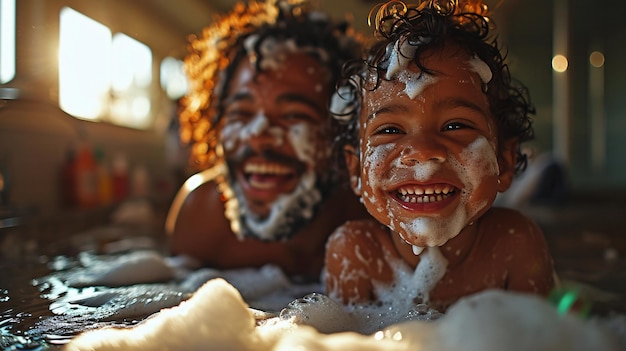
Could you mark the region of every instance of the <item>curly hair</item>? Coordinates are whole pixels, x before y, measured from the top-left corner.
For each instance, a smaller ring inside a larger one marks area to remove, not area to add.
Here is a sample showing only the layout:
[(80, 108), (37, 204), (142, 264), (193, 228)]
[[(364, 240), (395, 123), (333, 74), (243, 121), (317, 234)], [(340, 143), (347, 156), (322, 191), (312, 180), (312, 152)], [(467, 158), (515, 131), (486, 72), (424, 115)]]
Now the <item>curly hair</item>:
[[(332, 108), (333, 114), (342, 124), (335, 140), (336, 157), (341, 158), (343, 146), (348, 144), (358, 147), (359, 115), (364, 89), (377, 90), (380, 80), (385, 78), (390, 59), (388, 51), (389, 45), (401, 46), (408, 44), (415, 50), (414, 56), (406, 58), (415, 63), (421, 72), (430, 72), (420, 61), (421, 54), (425, 51), (440, 47), (447, 43), (453, 43), (464, 49), (471, 55), (475, 55), (489, 66), (493, 78), (483, 87), (490, 104), (491, 113), (494, 117), (498, 131), (498, 137), (500, 141), (517, 138), (520, 143), (534, 138), (531, 115), (536, 112), (530, 102), (527, 87), (512, 78), (505, 60), (506, 55), (501, 52), (496, 39), (489, 36), (494, 24), (488, 16), (488, 8), (478, 0), (418, 0), (417, 4), (409, 5), (401, 1), (391, 1), (373, 8), (368, 19), (370, 26), (374, 27), (375, 41), (368, 51), (366, 60), (353, 60), (346, 64), (338, 91), (344, 105), (340, 110)], [(517, 149), (516, 171), (521, 172), (526, 168), (527, 156)]]
[[(199, 170), (211, 167), (222, 161), (222, 155), (218, 152), (219, 134), (224, 108), (223, 104), (224, 94), (240, 61), (248, 55), (254, 55), (257, 72), (262, 71), (263, 52), (261, 45), (265, 39), (273, 39), (279, 42), (292, 41), (297, 47), (316, 57), (331, 73), (332, 88), (341, 75), (342, 67), (347, 60), (360, 56), (362, 37), (345, 21), (334, 22), (326, 14), (313, 10), (311, 4), (306, 0), (250, 0), (247, 5), (241, 2), (235, 5), (232, 11), (215, 19), (213, 24), (203, 29), (201, 37), (190, 36), (189, 54), (185, 59), (185, 69), (190, 82), (190, 91), (181, 100), (179, 113), (181, 142), (191, 144), (190, 165)], [(248, 39), (252, 37), (257, 41), (250, 49)]]

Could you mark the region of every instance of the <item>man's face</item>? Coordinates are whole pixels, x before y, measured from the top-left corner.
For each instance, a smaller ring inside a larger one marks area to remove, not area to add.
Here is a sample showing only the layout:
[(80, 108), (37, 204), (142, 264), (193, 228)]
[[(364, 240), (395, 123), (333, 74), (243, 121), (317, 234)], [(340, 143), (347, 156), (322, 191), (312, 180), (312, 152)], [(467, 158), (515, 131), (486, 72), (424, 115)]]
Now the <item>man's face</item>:
[(321, 199), (321, 194), (317, 188), (327, 172), (331, 147), (327, 128), (328, 114), (328, 103), (332, 86), (329, 82), (330, 74), (316, 59), (301, 53), (289, 53), (278, 61), (276, 66), (259, 72), (248, 59), (242, 60), (238, 66), (224, 98), (224, 125), (221, 131), (221, 139), (230, 179), (229, 184), (236, 196), (238, 212), (230, 221), (248, 221), (248, 226), (253, 235), (266, 239), (275, 239), (277, 228), (289, 226), (299, 221), (298, 216), (308, 219), (313, 215), (314, 208)]

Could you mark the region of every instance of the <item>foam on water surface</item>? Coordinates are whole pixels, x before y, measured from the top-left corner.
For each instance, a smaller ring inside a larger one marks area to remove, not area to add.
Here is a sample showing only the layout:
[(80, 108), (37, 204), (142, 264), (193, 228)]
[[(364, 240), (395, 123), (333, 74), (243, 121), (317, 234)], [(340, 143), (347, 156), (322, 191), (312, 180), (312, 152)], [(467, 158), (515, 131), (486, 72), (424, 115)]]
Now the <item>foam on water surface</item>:
[[(378, 332), (367, 335), (351, 332), (324, 334), (309, 326), (294, 323), (295, 317), (282, 318), (276, 317), (257, 324), (254, 315), (235, 288), (219, 278), (208, 282), (199, 289), (192, 298), (175, 307), (164, 310), (134, 327), (129, 329), (108, 328), (87, 332), (74, 339), (64, 348), (69, 351), (86, 350), (198, 350), (202, 349), (229, 350), (404, 350), (462, 350), (469, 351), (512, 350), (619, 350), (617, 340), (593, 321), (586, 321), (571, 315), (559, 315), (553, 307), (539, 297), (496, 290), (483, 292), (461, 300), (450, 308), (446, 315), (435, 321), (410, 321), (396, 324)], [(317, 318), (326, 319), (326, 314), (318, 314)]]

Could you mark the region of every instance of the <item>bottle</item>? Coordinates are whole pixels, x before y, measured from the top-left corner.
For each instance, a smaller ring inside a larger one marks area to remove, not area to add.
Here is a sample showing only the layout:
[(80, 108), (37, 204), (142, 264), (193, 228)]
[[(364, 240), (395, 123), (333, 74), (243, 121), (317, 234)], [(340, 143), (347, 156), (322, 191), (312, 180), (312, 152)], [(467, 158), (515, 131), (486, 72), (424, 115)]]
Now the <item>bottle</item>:
[(60, 174), (61, 201), (64, 208), (72, 208), (77, 205), (76, 178), (76, 154), (75, 149), (71, 148), (67, 151), (64, 163), (61, 167)]
[(92, 148), (86, 143), (80, 147), (76, 160), (75, 168), (76, 184), (76, 195), (78, 207), (87, 208), (98, 206), (97, 174), (96, 164)]
[(113, 190), (113, 199), (116, 203), (125, 200), (128, 195), (129, 191), (128, 163), (125, 155), (119, 153), (113, 160), (112, 176)]
[(106, 163), (106, 162), (102, 148), (97, 148), (95, 151), (96, 168), (97, 184), (98, 204), (102, 206), (110, 205), (113, 201), (113, 187), (112, 176), (109, 168)]

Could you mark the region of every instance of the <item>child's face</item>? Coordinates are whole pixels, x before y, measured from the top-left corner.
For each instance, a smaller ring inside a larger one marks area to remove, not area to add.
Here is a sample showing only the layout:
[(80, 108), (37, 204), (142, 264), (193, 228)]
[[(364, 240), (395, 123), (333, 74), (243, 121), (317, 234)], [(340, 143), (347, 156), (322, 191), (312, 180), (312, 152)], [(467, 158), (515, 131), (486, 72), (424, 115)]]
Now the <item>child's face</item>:
[(453, 46), (426, 53), (422, 63), (434, 73), (418, 76), (418, 67), (412, 63), (389, 80), (381, 80), (378, 89), (365, 92), (360, 119), (360, 157), (347, 152), (352, 185), (356, 193), (361, 196), (368, 211), (379, 221), (398, 233), (408, 243), (418, 247), (441, 246), (486, 212), (493, 202), (498, 191), (504, 191), (509, 184), (508, 175), (504, 181), (499, 180), (504, 170), (512, 177), (510, 162), (514, 161), (514, 152), (506, 152), (504, 157), (498, 157), (497, 129), (490, 113), (488, 100), (482, 88), (486, 65)]

